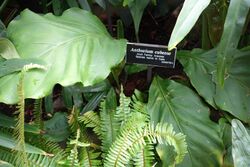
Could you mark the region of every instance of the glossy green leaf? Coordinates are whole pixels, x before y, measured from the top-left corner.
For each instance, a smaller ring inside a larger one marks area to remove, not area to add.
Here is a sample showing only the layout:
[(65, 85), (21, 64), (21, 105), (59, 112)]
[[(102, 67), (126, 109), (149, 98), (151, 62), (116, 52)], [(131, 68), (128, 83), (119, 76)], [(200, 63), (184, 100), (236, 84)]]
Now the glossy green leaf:
[[(223, 156), (223, 145), (219, 133), (219, 126), (215, 123), (210, 120), (209, 115), (209, 108), (205, 106), (201, 100), (192, 90), (187, 87), (173, 81), (168, 80), (164, 80), (156, 76), (150, 88), (149, 93), (149, 97), (148, 108), (151, 117), (151, 121), (155, 122), (166, 122), (172, 124), (176, 132), (180, 132), (186, 135), (186, 140), (188, 147), (188, 153), (183, 162), (179, 165), (184, 167), (189, 166), (219, 166), (222, 164)], [(167, 162), (163, 162), (163, 166), (165, 166)], [(164, 152), (159, 155), (165, 156)], [(160, 156), (162, 160), (165, 158)]]
[(204, 9), (209, 5), (210, 1), (211, 0), (185, 0), (181, 11), (178, 17), (174, 28), (169, 41), (168, 46), (169, 50), (172, 50), (190, 31), (198, 19)]
[(215, 89), (215, 84), (213, 81), (213, 75), (211, 74), (215, 73), (216, 61), (216, 49), (206, 52), (200, 49), (195, 49), (192, 51), (181, 51), (177, 53), (177, 57), (178, 59), (184, 67), (184, 70), (190, 79), (191, 84), (193, 85), (199, 94), (201, 96), (205, 98), (206, 102), (216, 108), (216, 105), (214, 101)]
[(222, 36), (221, 41), (218, 48), (217, 67), (217, 79), (219, 86), (223, 87), (224, 86), (224, 82), (227, 77), (229, 69), (233, 60), (235, 56), (234, 50), (237, 48), (241, 35), (245, 22), (250, 6), (250, 1), (248, 0), (230, 0), (230, 3), (227, 15), (224, 26), (224, 30)]
[(229, 69), (227, 77), (225, 81), (224, 88), (216, 88), (216, 58), (217, 52), (215, 49), (207, 52), (200, 51), (200, 53), (195, 50), (191, 52), (187, 51), (185, 53), (179, 51), (178, 58), (184, 67), (184, 70), (190, 79), (192, 84), (200, 95), (211, 105), (216, 108), (229, 112), (238, 118), (246, 122), (250, 122), (250, 72), (249, 68), (250, 64), (250, 47), (241, 51), (237, 50), (234, 51), (235, 55), (235, 59), (234, 59), (230, 69)]
[(16, 50), (14, 45), (13, 45), (11, 41), (6, 38), (0, 38), (0, 57), (2, 57), (6, 59), (19, 58), (19, 56)]
[[(3, 147), (10, 149), (14, 149), (15, 150), (17, 149), (16, 145), (16, 141), (14, 140), (12, 136), (2, 133), (0, 133), (0, 146)], [(28, 144), (25, 144), (25, 148), (27, 153), (39, 154), (46, 155), (48, 154), (44, 151), (38, 148)]]
[[(29, 71), (24, 79), (24, 86), (25, 98), (40, 98), (50, 94), (55, 84), (59, 83), (64, 86), (72, 85), (75, 83), (79, 82), (86, 86), (95, 84), (105, 79), (109, 74), (112, 68), (121, 62), (125, 54), (126, 46), (126, 40), (115, 40), (110, 36), (105, 27), (97, 17), (86, 11), (76, 8), (72, 8), (65, 11), (62, 16), (58, 17), (48, 14), (42, 16), (34, 13), (28, 10), (22, 12), (19, 20), (15, 20), (10, 23), (8, 29), (8, 36), (14, 44), (21, 58), (38, 58), (45, 62), (48, 70), (46, 72), (37, 70)], [(16, 103), (17, 101), (16, 87), (19, 80), (19, 74), (14, 74), (0, 78), (0, 101), (7, 103)]]
[[(15, 122), (14, 118), (6, 116), (6, 115), (0, 113), (0, 127), (2, 127), (14, 129), (16, 125), (16, 120)], [(27, 132), (33, 133), (36, 134), (40, 134), (40, 130), (37, 126), (28, 124), (25, 124), (25, 128), (24, 131)]]
[(233, 121), (232, 119), (232, 142), (233, 146), (232, 150), (232, 154), (234, 162), (234, 166), (237, 167), (246, 167), (250, 166), (250, 136), (249, 134), (243, 125), (239, 120), (234, 119)]
[(49, 120), (44, 122), (45, 132), (45, 137), (52, 141), (57, 142), (63, 141), (69, 137), (69, 132), (67, 118), (67, 114), (65, 113), (58, 112)]

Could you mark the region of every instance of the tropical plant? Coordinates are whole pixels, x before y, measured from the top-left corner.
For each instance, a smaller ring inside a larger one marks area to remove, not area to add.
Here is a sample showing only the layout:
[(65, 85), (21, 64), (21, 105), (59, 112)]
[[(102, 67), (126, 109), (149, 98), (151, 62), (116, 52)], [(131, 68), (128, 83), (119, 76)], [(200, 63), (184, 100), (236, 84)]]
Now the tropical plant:
[[(65, 1), (53, 0), (42, 2), (46, 14), (51, 4), (55, 15), (50, 14), (39, 15), (27, 9), (22, 12), (20, 16), (9, 24), (7, 29), (0, 23), (0, 101), (9, 104), (19, 103), (18, 120), (14, 120), (4, 115), (1, 119), (8, 124), (0, 122), (0, 126), (4, 127), (0, 142), (1, 150), (5, 151), (7, 156), (0, 157), (0, 163), (11, 165), (7, 162), (17, 163), (15, 155), (20, 155), (22, 164), (29, 164), (30, 157), (34, 155), (29, 149), (28, 143), (41, 149), (36, 158), (41, 156), (50, 162), (55, 162), (53, 157), (47, 156), (54, 154), (52, 150), (48, 151), (43, 148), (43, 142), (34, 143), (32, 139), (28, 141), (24, 135), (29, 135), (35, 139), (40, 135), (43, 141), (55, 142), (68, 141), (65, 155), (61, 156), (59, 165), (70, 166), (104, 166), (112, 166), (116, 163), (122, 166), (128, 165), (141, 166), (144, 160), (146, 165), (171, 166), (183, 160), (178, 166), (248, 166), (243, 153), (248, 153), (247, 147), (248, 135), (242, 123), (248, 128), (250, 117), (250, 83), (249, 60), (250, 48), (246, 32), (250, 18), (249, 16), (250, 0), (185, 0), (168, 44), (168, 50), (174, 49), (181, 41), (188, 40), (187, 33), (192, 34), (193, 27), (201, 27), (201, 47), (190, 50), (178, 50), (177, 59), (182, 65), (186, 76), (176, 78), (186, 78), (185, 81), (174, 81), (156, 76), (151, 84), (146, 97), (147, 104), (143, 104), (135, 98), (130, 99), (121, 94), (118, 108), (112, 85), (119, 89), (119, 75), (123, 70), (137, 72), (145, 69), (132, 64), (128, 69), (123, 60), (125, 53), (127, 40), (123, 38), (122, 22), (118, 21), (118, 35), (117, 40), (111, 37), (99, 19), (91, 13), (74, 7), (80, 7), (90, 11), (92, 2), (96, 2), (109, 12), (110, 5), (128, 8), (132, 15), (137, 41), (139, 41), (139, 28), (143, 13), (150, 1), (128, 0), (117, 0), (103, 1)], [(27, 98), (39, 99), (36, 102), (35, 122), (39, 128), (24, 123), (24, 103)], [(65, 113), (53, 111), (53, 90), (57, 83), (63, 86), (62, 94), (64, 103), (67, 109)], [(32, 63), (47, 70), (31, 69), (24, 73), (23, 68)], [(18, 141), (19, 145), (16, 150), (18, 154), (8, 155), (9, 150), (14, 148), (13, 141)], [(181, 134), (185, 134), (187, 146), (187, 156), (184, 157), (185, 149), (184, 140)], [(44, 121), (43, 115), (44, 111), (48, 115), (52, 115), (51, 119)], [(14, 128), (15, 138), (9, 137)], [(67, 111), (71, 111), (67, 124)], [(240, 134), (247, 136), (239, 141)], [(101, 101), (99, 112), (95, 109)], [(138, 138), (136, 145), (129, 145)], [(238, 160), (240, 156), (243, 161), (242, 165)], [(160, 1), (153, 1), (157, 6)], [(109, 28), (111, 18), (109, 13)], [(45, 110), (41, 112), (43, 108), (43, 100)], [(210, 115), (215, 113), (216, 118)], [(114, 85), (112, 78), (116, 81)], [(42, 132), (46, 134), (36, 134)]]

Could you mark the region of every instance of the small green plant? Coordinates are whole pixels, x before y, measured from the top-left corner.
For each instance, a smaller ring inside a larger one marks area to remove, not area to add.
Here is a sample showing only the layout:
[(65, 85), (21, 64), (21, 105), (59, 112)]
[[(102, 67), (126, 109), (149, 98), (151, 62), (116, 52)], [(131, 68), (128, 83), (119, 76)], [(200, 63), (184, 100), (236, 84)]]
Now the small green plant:
[[(109, 167), (114, 166), (116, 167), (125, 166), (129, 164), (136, 166), (151, 166), (157, 163), (157, 159), (155, 159), (154, 145), (160, 144), (173, 146), (176, 153), (176, 156), (174, 162), (171, 166), (178, 164), (183, 160), (187, 150), (187, 146), (185, 140), (185, 136), (180, 133), (175, 133), (172, 126), (170, 124), (164, 123), (152, 124), (149, 120), (149, 116), (147, 112), (146, 105), (139, 101), (134, 97), (132, 101), (122, 93), (120, 95), (119, 106), (116, 108), (116, 98), (113, 90), (111, 89), (106, 100), (103, 101), (100, 106), (100, 112), (89, 111), (80, 117), (74, 116), (77, 112), (73, 111), (70, 117), (71, 127), (72, 132), (76, 133), (76, 138), (70, 141), (69, 144), (70, 152), (68, 158), (60, 162), (61, 165), (68, 166), (88, 166), (104, 166)], [(89, 133), (86, 133), (88, 128), (91, 128), (95, 134), (89, 137)], [(93, 137), (98, 139), (96, 143), (91, 142), (92, 140), (87, 139)], [(72, 121), (73, 118), (79, 118), (76, 120)], [(79, 125), (75, 125), (77, 121)]]

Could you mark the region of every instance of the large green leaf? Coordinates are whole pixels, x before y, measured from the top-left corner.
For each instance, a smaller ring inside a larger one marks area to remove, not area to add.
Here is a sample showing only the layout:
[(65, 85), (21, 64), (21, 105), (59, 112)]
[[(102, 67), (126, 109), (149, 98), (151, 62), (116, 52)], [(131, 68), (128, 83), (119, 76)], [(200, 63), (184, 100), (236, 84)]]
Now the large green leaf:
[[(8, 36), (14, 44), (21, 58), (38, 58), (46, 62), (47, 68), (47, 72), (33, 70), (28, 72), (24, 78), (24, 86), (25, 98), (40, 98), (50, 94), (55, 84), (58, 83), (64, 86), (71, 85), (80, 81), (85, 86), (92, 85), (105, 79), (110, 72), (110, 69), (121, 62), (125, 54), (126, 46), (126, 40), (115, 40), (110, 36), (105, 27), (97, 17), (86, 11), (76, 8), (72, 8), (65, 11), (62, 16), (58, 17), (51, 14), (41, 15), (36, 14), (28, 10), (24, 10), (21, 14), (19, 20), (12, 21), (7, 29)], [(0, 101), (7, 103), (16, 103), (17, 101), (16, 86), (19, 80), (19, 74), (14, 74), (0, 78)]]
[[(173, 125), (176, 132), (181, 132), (186, 135), (186, 139), (188, 147), (188, 154), (185, 158), (183, 162), (180, 166), (187, 166), (191, 167), (204, 166), (219, 166), (222, 164), (223, 154), (223, 145), (221, 139), (219, 135), (219, 127), (216, 123), (212, 122), (209, 118), (209, 109), (204, 105), (200, 99), (192, 90), (187, 87), (173, 81), (168, 80), (164, 80), (158, 77), (154, 79), (154, 80), (150, 88), (149, 94), (149, 98), (148, 107), (152, 121), (157, 122), (167, 122)], [(161, 153), (159, 154), (163, 156), (167, 154)], [(163, 166), (168, 162), (163, 162)]]
[(181, 11), (179, 15), (176, 23), (170, 38), (168, 45), (169, 50), (173, 49), (189, 32), (192, 28), (198, 19), (203, 10), (209, 5), (210, 1), (211, 0), (185, 0)]
[(228, 72), (223, 89), (216, 89), (215, 83), (216, 73), (216, 57), (217, 53), (216, 49), (206, 52), (194, 50), (191, 52), (187, 51), (183, 52), (179, 52), (178, 58), (184, 67), (185, 72), (186, 72), (190, 79), (192, 84), (200, 95), (211, 105), (213, 106), (229, 112), (243, 121), (250, 122), (250, 72), (249, 68), (250, 64), (250, 47), (240, 50), (234, 50), (235, 56), (231, 67)]
[(15, 167), (13, 165), (7, 162), (0, 160), (0, 167)]
[(234, 163), (235, 167), (246, 167), (250, 166), (250, 136), (249, 134), (243, 125), (239, 120), (234, 119), (233, 121), (232, 119), (232, 142), (233, 146), (232, 150), (232, 154), (234, 161)]
[(221, 41), (218, 48), (217, 67), (217, 77), (218, 83), (220, 86), (224, 86), (224, 82), (227, 76), (227, 73), (229, 69), (233, 59), (234, 55), (234, 50), (237, 48), (245, 22), (250, 6), (250, 0), (231, 0), (230, 3), (227, 15), (224, 26), (224, 30), (222, 36)]

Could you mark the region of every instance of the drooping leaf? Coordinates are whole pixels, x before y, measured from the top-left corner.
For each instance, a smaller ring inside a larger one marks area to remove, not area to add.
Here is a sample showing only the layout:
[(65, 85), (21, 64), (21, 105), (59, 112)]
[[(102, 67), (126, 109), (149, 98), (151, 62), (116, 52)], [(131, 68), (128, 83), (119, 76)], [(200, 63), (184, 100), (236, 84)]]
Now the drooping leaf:
[[(111, 37), (104, 26), (99, 19), (90, 13), (77, 8), (72, 8), (65, 11), (62, 16), (58, 17), (51, 15), (53, 14), (39, 15), (25, 9), (21, 14), (19, 20), (15, 20), (10, 23), (7, 30), (8, 36), (14, 44), (21, 58), (37, 58), (43, 60), (49, 69), (45, 72), (34, 71), (28, 72), (28, 77), (24, 77), (24, 84), (25, 98), (40, 98), (50, 94), (55, 84), (58, 83), (64, 86), (72, 85), (75, 83), (80, 82), (85, 86), (93, 85), (103, 80), (108, 76), (110, 69), (121, 62), (125, 54), (126, 44), (126, 40), (116, 40)], [(0, 101), (7, 103), (16, 103), (17, 101), (15, 89), (19, 76), (20, 75), (15, 74), (0, 78), (0, 82), (5, 84), (0, 86)]]
[[(7, 128), (11, 128), (13, 129), (16, 123), (16, 121), (11, 117), (9, 117), (0, 113), (0, 126), (3, 127)], [(38, 134), (40, 133), (40, 129), (37, 126), (33, 125), (25, 124), (24, 130), (26, 131), (24, 132), (29, 132), (31, 133)]]
[(234, 162), (234, 166), (237, 167), (245, 167), (250, 166), (250, 136), (249, 134), (243, 125), (239, 120), (234, 119), (233, 121), (232, 119), (232, 142), (233, 146), (232, 150), (232, 154)]
[(235, 56), (234, 50), (237, 48), (241, 35), (245, 22), (250, 6), (250, 1), (248, 0), (230, 0), (230, 3), (227, 15), (224, 26), (224, 30), (221, 39), (221, 41), (218, 47), (217, 68), (217, 80), (220, 87), (223, 87), (228, 74), (229, 69), (233, 60)]
[(168, 44), (168, 49), (171, 50), (188, 34), (198, 19), (203, 10), (209, 5), (210, 1), (211, 0), (185, 0), (181, 11), (179, 15), (176, 23), (171, 35), (171, 37)]
[[(10, 149), (15, 149), (13, 150), (19, 149), (16, 146), (17, 141), (13, 139), (13, 137), (7, 134), (1, 133), (0, 134), (0, 146)], [(25, 150), (27, 153), (31, 153), (38, 154), (48, 155), (49, 154), (44, 151), (38, 148), (33, 146), (26, 143), (25, 146)]]
[[(150, 88), (149, 94), (149, 98), (148, 109), (150, 113), (151, 117), (151, 121), (156, 122), (166, 122), (172, 124), (176, 132), (180, 132), (186, 135), (186, 140), (188, 147), (188, 153), (183, 162), (179, 166), (219, 166), (222, 164), (223, 152), (223, 145), (221, 139), (219, 135), (219, 126), (215, 123), (210, 120), (209, 115), (209, 109), (203, 104), (201, 100), (192, 90), (187, 87), (173, 81), (168, 80), (164, 80), (156, 76)], [(165, 160), (160, 156), (165, 156), (164, 150), (160, 150), (164, 152), (159, 155), (162, 160)], [(163, 166), (168, 163), (163, 161)]]
[(55, 142), (59, 142), (64, 140), (69, 136), (69, 132), (67, 120), (67, 114), (58, 112), (49, 120), (44, 122), (45, 132), (45, 137), (46, 137), (50, 140)]
[(250, 78), (249, 80), (250, 72), (249, 68), (250, 64), (250, 46), (240, 51), (235, 49), (235, 58), (232, 63), (231, 67), (228, 72), (223, 89), (216, 89), (215, 81), (216, 79), (216, 57), (217, 53), (216, 49), (207, 52), (194, 50), (191, 52), (188, 51), (184, 52), (179, 52), (178, 58), (184, 67), (184, 71), (186, 72), (189, 77), (192, 84), (200, 95), (211, 105), (216, 108), (219, 108), (225, 111), (229, 112), (238, 118), (246, 122), (250, 122)]
[(7, 75), (17, 72), (20, 72), (23, 68), (26, 65), (33, 64), (37, 64), (43, 66), (45, 67), (43, 68), (46, 68), (45, 64), (42, 60), (38, 59), (27, 59), (14, 58), (1, 62), (0, 63), (0, 78)]
[(2, 57), (6, 59), (19, 58), (19, 56), (16, 50), (14, 45), (13, 45), (11, 41), (6, 38), (0, 38), (0, 57)]

